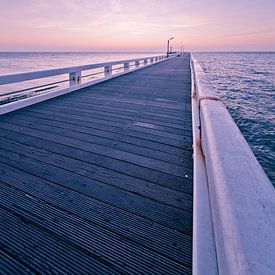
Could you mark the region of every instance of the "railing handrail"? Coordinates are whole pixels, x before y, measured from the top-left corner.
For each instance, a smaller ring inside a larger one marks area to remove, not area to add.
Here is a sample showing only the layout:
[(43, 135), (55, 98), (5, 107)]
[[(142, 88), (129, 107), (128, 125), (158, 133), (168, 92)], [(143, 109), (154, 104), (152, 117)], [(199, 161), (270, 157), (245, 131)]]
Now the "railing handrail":
[[(219, 274), (273, 274), (275, 269), (274, 255), (275, 251), (275, 190), (243, 136), (224, 105), (213, 91), (204, 72), (196, 60), (192, 57), (191, 65), (194, 73), (195, 99), (198, 104), (198, 108), (200, 123), (200, 138), (199, 142), (205, 163), (207, 180), (203, 182), (194, 181), (194, 185), (207, 184), (205, 190), (208, 194), (210, 205), (216, 255)], [(207, 251), (196, 251), (197, 259), (203, 261)], [(205, 270), (197, 270), (195, 274), (212, 274)], [(200, 213), (201, 218), (205, 215)], [(207, 269), (207, 265), (203, 267)]]
[(133, 62), (142, 61), (154, 58), (158, 58), (165, 57), (165, 55), (160, 55), (156, 56), (152, 56), (140, 58), (124, 60), (121, 60), (109, 62), (105, 62), (78, 66), (67, 67), (52, 69), (33, 71), (28, 72), (16, 73), (0, 75), (0, 85), (4, 85), (8, 84), (37, 79), (55, 76), (65, 74), (72, 73), (94, 69), (108, 66), (112, 66), (120, 64), (128, 63)]
[[(97, 84), (135, 71), (141, 69), (157, 64), (174, 57), (177, 55), (172, 55), (168, 57), (165, 55), (158, 55), (154, 56), (133, 59), (113, 61), (87, 65), (62, 68), (47, 70), (5, 75), (0, 76), (0, 86), (3, 85), (38, 79), (66, 74), (68, 75), (67, 80), (50, 83), (22, 89), (11, 93), (0, 94), (3, 97), (11, 95), (11, 98), (7, 97), (1, 101), (5, 103), (0, 106), (0, 115), (4, 114), (53, 98)], [(102, 76), (94, 79), (89, 79), (82, 84), (82, 79), (87, 79), (87, 77), (95, 74), (81, 75), (82, 71), (85, 71), (99, 68), (104, 68), (101, 72)], [(45, 89), (40, 93), (34, 94), (41, 91), (33, 91), (35, 88), (44, 87), (63, 82), (68, 82), (69, 86), (66, 87), (62, 86), (56, 86)], [(113, 68), (114, 65), (118, 65), (123, 64), (120, 68)], [(133, 66), (129, 64), (133, 62)]]

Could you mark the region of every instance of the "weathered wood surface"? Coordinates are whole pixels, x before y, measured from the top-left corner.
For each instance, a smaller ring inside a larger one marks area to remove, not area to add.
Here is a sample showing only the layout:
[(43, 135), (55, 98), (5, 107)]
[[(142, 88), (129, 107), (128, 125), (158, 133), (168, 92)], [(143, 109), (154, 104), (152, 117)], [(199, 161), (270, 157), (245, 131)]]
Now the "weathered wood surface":
[(192, 256), (192, 169), (191, 86), (189, 55), (185, 53), (184, 57), (178, 57), (133, 73), (5, 115), (0, 118), (0, 273), (28, 274), (32, 273), (117, 274), (133, 273), (156, 274), (191, 274)]

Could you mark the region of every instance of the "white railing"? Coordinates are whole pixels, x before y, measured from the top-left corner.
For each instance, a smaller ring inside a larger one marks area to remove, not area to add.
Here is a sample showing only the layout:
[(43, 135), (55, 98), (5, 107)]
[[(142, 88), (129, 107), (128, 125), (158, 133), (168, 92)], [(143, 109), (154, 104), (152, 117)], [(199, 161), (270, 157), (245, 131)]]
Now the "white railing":
[(196, 60), (192, 56), (191, 65), (193, 74), (192, 91), (193, 136), (194, 144), (194, 208), (193, 249), (193, 274), (274, 274), (275, 266), (274, 256), (275, 252), (275, 193), (274, 188), (257, 160), (243, 136), (224, 105), (210, 87), (202, 69)]
[[(68, 75), (67, 79), (29, 87), (19, 90), (0, 93), (0, 98), (5, 98), (5, 101), (0, 102), (0, 114), (6, 113), (58, 96), (102, 82), (110, 79), (163, 61), (175, 57), (173, 56), (167, 58), (165, 54), (158, 56), (154, 56), (134, 59), (110, 62), (63, 68), (14, 74), (0, 75), (0, 86), (5, 85), (28, 81), (37, 80), (64, 75)], [(83, 81), (89, 77), (95, 77), (95, 76), (99, 77), (94, 80), (83, 83)], [(63, 88), (58, 87), (61, 84), (67, 83), (69, 87)], [(83, 73), (86, 71), (96, 70), (97, 71), (84, 75)], [(39, 93), (32, 97), (34, 91), (38, 91)], [(24, 99), (16, 100), (20, 97)]]
[(192, 121), (193, 143), (193, 193), (193, 269), (193, 275), (200, 275), (209, 274), (214, 275), (218, 273), (215, 244), (210, 204), (208, 192), (207, 172), (206, 170), (205, 161), (201, 146), (201, 132), (200, 109), (198, 97), (195, 87), (195, 72), (191, 63), (191, 77), (192, 87), (191, 91), (192, 95)]

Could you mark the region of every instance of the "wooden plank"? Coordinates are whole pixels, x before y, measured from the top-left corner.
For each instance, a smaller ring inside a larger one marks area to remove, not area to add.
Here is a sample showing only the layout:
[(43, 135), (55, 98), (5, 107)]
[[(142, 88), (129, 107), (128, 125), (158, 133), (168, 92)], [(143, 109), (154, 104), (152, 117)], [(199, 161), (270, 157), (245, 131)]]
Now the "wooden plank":
[(0, 273), (3, 274), (21, 274), (23, 275), (36, 274), (33, 272), (23, 264), (16, 260), (6, 252), (2, 251), (3, 248), (1, 246), (0, 253)]
[[(71, 116), (71, 115), (77, 118), (83, 118), (83, 119), (87, 118), (91, 121), (94, 121), (103, 124), (110, 125), (112, 122), (115, 126), (124, 128), (130, 126), (135, 123), (139, 119), (138, 116), (130, 116), (122, 118), (121, 116), (106, 115), (102, 112), (93, 112), (87, 111), (82, 109), (81, 111), (73, 108), (70, 108), (59, 106), (53, 111), (47, 107), (36, 109), (41, 113), (51, 115), (55, 115), (58, 109), (63, 115), (67, 115)], [(182, 123), (182, 129), (175, 129), (172, 127), (168, 127), (156, 124), (152, 120), (152, 123), (150, 120), (146, 123), (150, 123), (155, 125), (155, 129), (160, 130), (157, 132), (165, 136), (167, 135), (171, 138), (176, 139), (180, 139), (180, 136), (186, 132), (190, 127), (186, 126)], [(191, 131), (189, 130), (187, 135), (191, 136)]]
[(19, 259), (26, 265), (40, 274), (46, 273), (61, 274), (67, 273), (84, 274), (92, 270), (98, 274), (107, 274), (111, 272), (117, 274), (121, 273), (121, 271), (113, 265), (109, 268), (105, 265), (101, 264), (99, 258), (94, 255), (85, 253), (71, 245), (66, 244), (59, 239), (52, 237), (49, 233), (42, 230), (31, 225), (31, 220), (26, 219), (8, 212), (4, 207), (0, 205), (0, 220), (5, 222), (0, 222), (0, 239), (2, 246), (7, 247), (14, 258)]
[(49, 132), (39, 130), (26, 127), (19, 126), (12, 124), (1, 122), (0, 127), (3, 129), (11, 130), (17, 132), (23, 132), (27, 133), (27, 135), (50, 141), (53, 140), (57, 143), (72, 147), (77, 148), (90, 153), (90, 158), (97, 162), (103, 162), (107, 157), (111, 161), (124, 162), (120, 164), (126, 166), (130, 164), (138, 165), (140, 169), (144, 168), (153, 172), (155, 171), (162, 174), (169, 176), (176, 176), (180, 181), (180, 178), (184, 178), (188, 175), (189, 169), (182, 166), (173, 164), (150, 158), (139, 155), (134, 154), (108, 147), (96, 144), (89, 141), (84, 141), (80, 139), (75, 137), (72, 133), (70, 137), (62, 135), (53, 134)]
[[(112, 113), (106, 114), (105, 112), (97, 111), (92, 111), (89, 109), (85, 109), (80, 106), (78, 106), (78, 108), (71, 107), (71, 105), (67, 106), (65, 105), (61, 106), (57, 105), (58, 110), (64, 114), (70, 114), (79, 116), (84, 117), (95, 118), (95, 119), (112, 121), (124, 124), (126, 123), (129, 124), (136, 123), (135, 120), (139, 120), (139, 116), (137, 115), (119, 115)], [(154, 125), (154, 129), (167, 133), (173, 133), (176, 135), (174, 136), (179, 136), (185, 133), (189, 127), (184, 125), (182, 122), (181, 127), (181, 129), (172, 127), (173, 125), (172, 126), (167, 123), (164, 126), (157, 123), (153, 121), (151, 123), (151, 119), (147, 118), (147, 122), (143, 122), (143, 123), (152, 124)], [(45, 107), (44, 109), (40, 107), (39, 110), (45, 110), (49, 111), (49, 108)], [(189, 135), (191, 136), (191, 131), (189, 131)], [(81, 110), (78, 109), (81, 108)]]
[(108, 203), (113, 206), (120, 208), (139, 215), (146, 218), (149, 218), (155, 222), (187, 234), (191, 235), (192, 231), (192, 214), (189, 212), (168, 206), (123, 190), (83, 176), (74, 173), (67, 170), (63, 169), (40, 162), (33, 162), (31, 158), (7, 151), (1, 149), (0, 161), (39, 177), (57, 184), (71, 189), (90, 196), (98, 200)]
[[(84, 121), (80, 119), (74, 119), (70, 118), (69, 121), (66, 116), (60, 116), (56, 115), (52, 116), (48, 116), (48, 115), (35, 112), (30, 112), (25, 109), (23, 115), (26, 116), (26, 115), (39, 119), (37, 120), (40, 124), (41, 119), (50, 121), (62, 123), (63, 127), (67, 127), (65, 126), (68, 125), (69, 129), (75, 129), (76, 126), (80, 126), (87, 129), (91, 129), (93, 131), (100, 131), (100, 135), (102, 136), (109, 137), (107, 136), (113, 137), (114, 134), (117, 139), (121, 137), (123, 133), (119, 127), (106, 127), (102, 124), (92, 123), (88, 121)], [(169, 152), (181, 156), (185, 156), (187, 151), (187, 157), (191, 157), (192, 153), (189, 154), (190, 149), (188, 150), (161, 143), (160, 144), (159, 139), (151, 140), (144, 139), (141, 134), (140, 137), (125, 135), (124, 134), (123, 139), (126, 143), (136, 144), (143, 147), (154, 149), (164, 152)]]
[[(113, 122), (113, 123), (108, 121), (84, 117), (76, 115), (66, 114), (59, 114), (48, 111), (41, 110), (39, 113), (35, 113), (35, 116), (40, 116), (42, 112), (46, 117), (56, 120), (54, 119), (61, 120), (59, 119), (65, 120), (69, 122), (73, 121), (81, 123), (81, 125), (87, 124), (90, 125), (90, 122), (94, 127), (98, 127), (107, 131), (114, 131), (117, 133), (122, 133), (125, 135), (129, 135), (135, 137), (139, 137), (148, 140), (152, 141), (156, 141), (164, 144), (184, 148), (188, 145), (179, 139), (170, 139), (169, 137), (165, 137), (157, 135), (145, 133), (140, 128), (139, 131), (130, 130), (126, 131), (127, 123), (123, 125), (118, 123)], [(188, 136), (190, 136), (190, 131), (188, 131)], [(121, 131), (122, 128), (125, 131)]]
[[(96, 108), (92, 108), (87, 104), (82, 104), (78, 102), (74, 102), (73, 104), (50, 104), (58, 108), (62, 113), (63, 111), (61, 110), (72, 111), (68, 113), (74, 114), (76, 113), (80, 115), (82, 111), (89, 115), (95, 117), (102, 117), (110, 119), (116, 118), (120, 119), (131, 120), (138, 118), (140, 120), (145, 123), (152, 123), (155, 129), (161, 130), (166, 132), (177, 133), (181, 134), (187, 131), (189, 127), (184, 126), (182, 122), (179, 124), (174, 124), (169, 122), (164, 122), (154, 119), (150, 116), (146, 116), (146, 120), (141, 118), (138, 112), (133, 114), (127, 114), (122, 108), (119, 113), (118, 111), (114, 112), (110, 107), (102, 106), (96, 106)], [(81, 107), (81, 112), (78, 111)], [(38, 110), (43, 107), (39, 107)], [(189, 132), (191, 136), (191, 131), (189, 131)], [(90, 105), (93, 106), (95, 105)]]
[[(186, 110), (184, 114), (177, 116), (174, 114), (160, 113), (155, 111), (150, 113), (148, 110), (148, 106), (146, 109), (142, 110), (139, 108), (134, 109), (124, 105), (125, 104), (117, 105), (112, 102), (103, 104), (102, 102), (94, 102), (94, 99), (91, 103), (88, 97), (84, 102), (79, 100), (79, 98), (70, 100), (60, 103), (55, 99), (51, 106), (58, 106), (62, 105), (69, 106), (73, 106), (77, 108), (87, 109), (96, 113), (99, 111), (104, 112), (104, 116), (107, 113), (111, 115), (119, 115), (136, 116), (154, 120), (156, 124), (163, 125), (159, 123), (166, 123), (162, 126), (168, 126), (172, 128), (181, 129), (183, 125), (187, 122), (191, 123), (191, 109)], [(37, 105), (32, 107), (34, 108), (24, 109), (24, 114), (26, 110), (27, 111), (34, 111), (38, 112), (45, 107), (42, 103)]]
[[(20, 154), (48, 164), (53, 164), (59, 168), (68, 169), (68, 168), (75, 173), (122, 189), (132, 193), (152, 199), (187, 211), (192, 211), (192, 196), (187, 193), (180, 192), (177, 190), (165, 187), (135, 178), (110, 170), (94, 165), (89, 164), (83, 160), (78, 160), (74, 158), (71, 158), (57, 154), (51, 153), (49, 158), (49, 152), (22, 143), (14, 142), (0, 137), (0, 148), (9, 150)], [(166, 196), (162, 196), (165, 192)]]
[[(22, 264), (35, 273), (40, 273), (50, 267), (53, 272), (66, 273), (84, 273), (88, 270), (95, 270), (96, 274), (121, 273), (172, 274), (191, 274), (192, 254), (192, 155), (190, 79), (189, 56), (182, 58), (176, 58), (128, 75), (71, 93), (3, 116), (0, 121), (0, 216), (7, 222), (0, 225), (0, 242), (4, 244), (5, 262), (13, 261)], [(24, 244), (30, 239), (31, 241), (26, 250)], [(46, 253), (53, 253), (47, 260)], [(18, 255), (24, 255), (21, 260)], [(71, 251), (67, 258), (67, 251)]]
[(69, 215), (72, 214), (99, 226), (117, 234), (123, 238), (131, 240), (152, 250), (158, 252), (165, 251), (170, 258), (176, 257), (180, 262), (184, 262), (189, 266), (191, 262), (191, 254), (188, 254), (192, 245), (192, 241), (190, 237), (177, 231), (153, 222), (152, 221), (118, 208), (114, 208), (105, 203), (93, 199), (85, 195), (41, 179), (37, 177), (0, 163), (0, 169), (5, 169), (6, 173), (0, 173), (0, 180), (7, 184), (25, 192), (31, 198), (36, 198), (65, 212)]
[(158, 150), (143, 148), (134, 144), (125, 143), (121, 141), (123, 135), (116, 135), (112, 133), (107, 133), (103, 131), (94, 130), (94, 129), (91, 130), (77, 125), (73, 127), (64, 123), (59, 123), (55, 121), (49, 120), (44, 121), (20, 114), (20, 117), (17, 116), (13, 118), (9, 117), (8, 121), (4, 118), (1, 120), (3, 121), (18, 125), (25, 126), (36, 129), (66, 136), (72, 137), (76, 136), (78, 139), (95, 143), (101, 145), (108, 146), (112, 148), (121, 149), (121, 150), (139, 155), (166, 162), (179, 165), (180, 164), (185, 167), (192, 167), (192, 163), (190, 163), (189, 158), (168, 153), (169, 152), (162, 152)]
[[(144, 272), (150, 268), (151, 272), (155, 272), (162, 270), (169, 274), (173, 274), (182, 270), (189, 271), (183, 265), (171, 260), (141, 246), (104, 229), (94, 225), (84, 220), (74, 216), (69, 216), (64, 212), (56, 208), (49, 205), (39, 203), (39, 201), (32, 197), (26, 197), (24, 192), (14, 192), (14, 189), (1, 185), (0, 200), (5, 205), (5, 209), (18, 217), (22, 220), (26, 221), (32, 226), (28, 226), (30, 230), (37, 227), (42, 229), (42, 239), (45, 231), (50, 231), (52, 236), (61, 243), (65, 243), (70, 246), (74, 242), (74, 246), (81, 247), (81, 251), (86, 254), (95, 259), (102, 259), (101, 261), (118, 271), (123, 271), (129, 273), (133, 272), (137, 273)], [(66, 256), (66, 250), (62, 254)], [(21, 221), (21, 226), (25, 226)]]
[[(192, 189), (192, 182), (190, 181), (191, 177), (184, 177), (184, 178), (171, 175), (154, 170), (143, 167), (141, 170), (141, 167), (137, 165), (96, 154), (89, 152), (90, 147), (88, 143), (86, 150), (80, 149), (78, 147), (78, 142), (76, 141), (74, 147), (72, 143), (70, 146), (59, 143), (53, 142), (49, 140), (42, 139), (39, 137), (33, 137), (29, 135), (22, 134), (20, 135), (15, 132), (10, 131), (2, 129), (0, 132), (0, 134), (4, 137), (8, 135), (10, 139), (17, 141), (20, 139), (22, 143), (35, 144), (36, 147), (43, 149), (49, 152), (60, 153), (58, 154), (70, 157), (72, 156), (77, 159), (84, 160), (88, 163), (102, 167), (112, 170), (134, 177), (147, 181), (185, 192), (190, 192)], [(187, 170), (190, 172), (190, 169)], [(15, 136), (17, 139), (15, 140)]]

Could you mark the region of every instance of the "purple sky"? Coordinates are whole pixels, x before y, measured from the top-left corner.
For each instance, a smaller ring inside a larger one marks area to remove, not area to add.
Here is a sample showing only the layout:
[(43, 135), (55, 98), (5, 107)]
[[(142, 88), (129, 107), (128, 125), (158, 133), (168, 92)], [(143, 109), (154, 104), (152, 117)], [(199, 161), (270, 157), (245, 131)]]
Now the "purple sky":
[(1, 30), (0, 43), (0, 50), (11, 51), (101, 51), (165, 51), (166, 39), (175, 35), (172, 45), (174, 49), (179, 49), (183, 44), (188, 51), (218, 51), (275, 50), (275, 0), (135, 0), (43, 0), (11, 0), (0, 2), (0, 26)]

